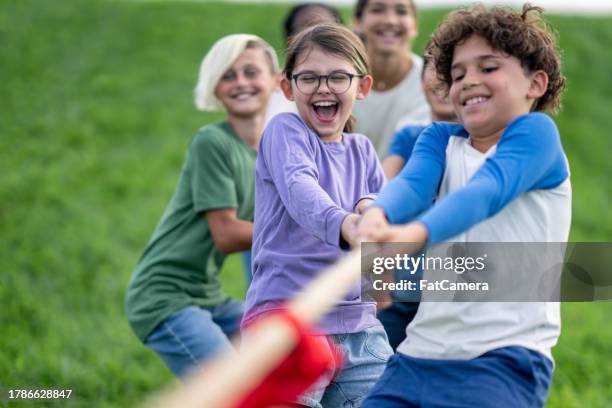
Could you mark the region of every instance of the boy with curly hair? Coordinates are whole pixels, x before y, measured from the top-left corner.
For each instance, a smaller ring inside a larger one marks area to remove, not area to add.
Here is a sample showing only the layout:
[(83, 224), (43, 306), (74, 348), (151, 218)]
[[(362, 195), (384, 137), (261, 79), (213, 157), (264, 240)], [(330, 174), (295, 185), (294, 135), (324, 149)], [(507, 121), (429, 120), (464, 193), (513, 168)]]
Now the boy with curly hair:
[[(525, 5), (521, 13), (505, 8), (470, 7), (452, 13), (441, 23), (433, 37), (430, 52), (438, 74), (445, 83), (461, 124), (435, 123), (422, 134), (408, 163), (397, 178), (388, 184), (364, 215), (359, 227), (362, 237), (370, 241), (433, 244), (445, 241), (458, 242), (567, 242), (571, 217), (571, 190), (568, 165), (556, 125), (544, 110), (557, 111), (565, 83), (553, 34), (540, 18), (541, 9)], [(423, 302), (406, 331), (407, 336), (389, 362), (385, 372), (362, 407), (540, 407), (544, 405), (552, 377), (553, 365), (551, 351), (560, 333), (560, 303), (544, 302)]]

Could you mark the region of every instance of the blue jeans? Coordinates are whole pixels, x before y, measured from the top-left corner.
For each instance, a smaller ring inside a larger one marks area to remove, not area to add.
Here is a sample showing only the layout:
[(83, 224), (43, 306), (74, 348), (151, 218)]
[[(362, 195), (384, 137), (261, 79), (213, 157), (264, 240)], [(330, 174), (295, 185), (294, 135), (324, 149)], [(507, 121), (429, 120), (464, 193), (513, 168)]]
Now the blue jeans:
[(391, 357), (385, 371), (362, 406), (362, 408), (415, 408), (419, 407), (438, 408), (541, 408), (545, 404), (552, 377), (552, 362), (542, 354), (522, 347), (506, 347), (493, 350), (471, 360), (439, 360), (415, 358), (397, 353)]
[(305, 406), (315, 408), (347, 408), (360, 407), (362, 401), (384, 371), (387, 360), (392, 354), (384, 329), (380, 326), (375, 326), (356, 333), (340, 334), (328, 336), (317, 336), (330, 347), (339, 348), (344, 357), (344, 365), (340, 367), (334, 367), (308, 391), (300, 397), (298, 403)]
[(196, 306), (191, 306), (181, 310), (170, 316), (157, 326), (145, 341), (145, 345), (157, 353), (172, 372), (178, 377), (184, 377), (189, 371), (208, 359), (221, 352), (233, 349), (229, 338), (239, 333), (240, 323), (244, 309), (243, 302), (233, 299), (229, 299), (223, 303), (213, 307), (207, 308)]

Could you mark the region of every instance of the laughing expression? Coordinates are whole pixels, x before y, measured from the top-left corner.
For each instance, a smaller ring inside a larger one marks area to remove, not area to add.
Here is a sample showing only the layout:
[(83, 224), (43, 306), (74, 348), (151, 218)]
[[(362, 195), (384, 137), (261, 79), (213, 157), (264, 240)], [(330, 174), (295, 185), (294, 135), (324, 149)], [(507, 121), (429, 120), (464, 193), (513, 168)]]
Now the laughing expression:
[(215, 93), (230, 115), (239, 116), (248, 116), (265, 111), (269, 97), (275, 87), (275, 77), (272, 73), (271, 67), (263, 48), (249, 48), (242, 52), (233, 64), (222, 76), (215, 89)]
[(506, 126), (513, 120), (524, 114), (529, 113), (534, 102), (534, 92), (532, 87), (534, 74), (527, 73), (517, 58), (492, 48), (488, 41), (478, 36), (472, 36), (455, 47), (451, 72), (452, 82), (449, 94), (452, 103), (461, 121), (473, 138), (499, 137)]
[(370, 0), (364, 9), (362, 16), (356, 22), (356, 27), (363, 35), (369, 51), (388, 53), (405, 52), (408, 48), (407, 46), (417, 34), (416, 22), (416, 18), (414, 14), (414, 9), (410, 0)]
[[(368, 75), (362, 78), (354, 77), (350, 86), (344, 93), (339, 94), (333, 93), (322, 79), (318, 89), (312, 94), (304, 94), (296, 86), (295, 81), (290, 81), (284, 77), (281, 81), (281, 87), (287, 98), (295, 101), (298, 112), (308, 126), (314, 130), (322, 140), (328, 142), (341, 140), (343, 129), (351, 113), (355, 100), (364, 98), (369, 90), (372, 82), (372, 78)], [(303, 56), (294, 68), (293, 74), (306, 73), (311, 73), (315, 75), (328, 75), (334, 72), (342, 72), (356, 74), (355, 67), (347, 60), (339, 56), (327, 53), (315, 46)]]

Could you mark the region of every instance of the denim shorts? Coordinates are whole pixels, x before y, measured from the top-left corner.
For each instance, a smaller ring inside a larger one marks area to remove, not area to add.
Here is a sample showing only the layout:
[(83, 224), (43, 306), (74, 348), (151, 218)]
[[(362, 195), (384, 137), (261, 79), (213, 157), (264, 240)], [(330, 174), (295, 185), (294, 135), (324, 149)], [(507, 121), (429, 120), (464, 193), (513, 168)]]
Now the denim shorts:
[(190, 306), (175, 313), (159, 324), (143, 343), (157, 353), (168, 367), (177, 377), (182, 378), (192, 369), (201, 363), (221, 352), (231, 350), (232, 346), (229, 338), (239, 333), (239, 328), (244, 309), (243, 302), (232, 298), (216, 306), (207, 308), (196, 306)]
[(317, 336), (329, 346), (340, 350), (344, 357), (344, 363), (342, 367), (334, 367), (297, 401), (300, 405), (315, 408), (347, 408), (360, 407), (362, 401), (382, 374), (385, 368), (387, 361), (392, 354), (392, 350), (388, 342), (386, 334), (382, 326), (375, 326), (356, 333), (340, 334), (328, 336)]
[(397, 353), (391, 357), (384, 373), (363, 404), (363, 408), (415, 408), (419, 407), (440, 408), (528, 408), (541, 408), (545, 404), (552, 377), (552, 362), (541, 353), (521, 347), (514, 346), (492, 350), (479, 357), (468, 360), (440, 360), (416, 358)]

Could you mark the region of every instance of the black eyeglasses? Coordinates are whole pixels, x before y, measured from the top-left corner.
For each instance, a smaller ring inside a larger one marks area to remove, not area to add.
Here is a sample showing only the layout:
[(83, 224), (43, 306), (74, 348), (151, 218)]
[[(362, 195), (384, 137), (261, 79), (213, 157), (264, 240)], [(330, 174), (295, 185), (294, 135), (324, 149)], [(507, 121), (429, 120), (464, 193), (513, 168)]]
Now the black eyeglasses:
[(295, 83), (299, 91), (307, 95), (314, 94), (319, 88), (322, 79), (324, 79), (327, 87), (333, 94), (341, 94), (347, 91), (351, 85), (354, 77), (362, 77), (365, 75), (347, 73), (345, 72), (334, 72), (328, 75), (319, 75), (311, 73), (300, 73), (292, 75), (291, 78)]

